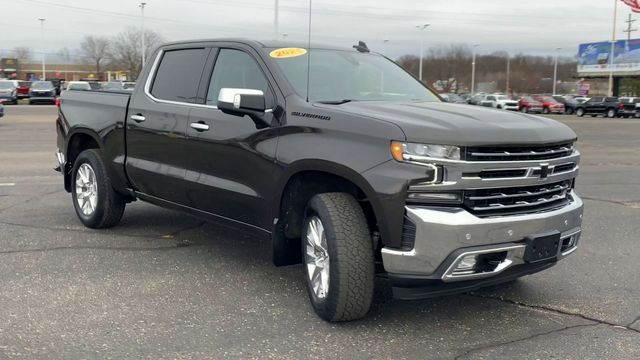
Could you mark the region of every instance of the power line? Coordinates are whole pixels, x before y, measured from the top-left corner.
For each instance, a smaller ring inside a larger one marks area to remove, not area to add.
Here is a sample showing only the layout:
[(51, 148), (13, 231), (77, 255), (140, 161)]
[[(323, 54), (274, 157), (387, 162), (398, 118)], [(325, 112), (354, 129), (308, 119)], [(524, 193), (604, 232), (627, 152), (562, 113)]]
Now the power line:
[(637, 20), (633, 19), (631, 14), (628, 14), (628, 18), (625, 22), (627, 23), (627, 27), (623, 32), (627, 33), (627, 40), (630, 41), (631, 39), (631, 33), (639, 30), (636, 28), (632, 28), (632, 24)]

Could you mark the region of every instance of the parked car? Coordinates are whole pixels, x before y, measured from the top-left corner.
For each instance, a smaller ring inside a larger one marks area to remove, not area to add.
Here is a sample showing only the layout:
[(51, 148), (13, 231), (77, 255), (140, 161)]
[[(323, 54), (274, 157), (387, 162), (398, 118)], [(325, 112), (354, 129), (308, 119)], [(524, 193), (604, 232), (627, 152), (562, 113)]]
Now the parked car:
[(484, 106), (491, 107), (498, 109), (510, 110), (517, 111), (518, 109), (518, 102), (514, 100), (511, 100), (508, 96), (504, 95), (497, 94), (495, 95), (486, 95), (482, 101), (480, 105)]
[(555, 95), (554, 94), (553, 99), (559, 103), (563, 104), (564, 108), (564, 113), (570, 115), (574, 113), (578, 103), (573, 99), (572, 98), (559, 95)]
[(618, 108), (617, 115), (619, 117), (629, 118), (630, 117), (640, 117), (640, 97), (620, 97), (619, 99), (620, 103)]
[(2, 103), (2, 101), (0, 101), (0, 117), (1, 119), (4, 115), (4, 107)]
[(17, 104), (18, 100), (16, 82), (9, 80), (0, 80), (0, 99), (6, 104), (8, 103)]
[[(369, 51), (363, 42), (354, 48), (280, 48), (280, 43), (225, 39), (170, 43), (159, 47), (150, 57), (151, 68), (144, 70), (133, 93), (65, 91), (60, 98), (56, 130), (58, 168), (79, 220), (88, 228), (108, 228), (119, 223), (127, 203), (139, 199), (249, 231), (271, 243), (274, 263), (279, 266), (301, 263), (309, 299), (315, 312), (327, 321), (347, 321), (365, 316), (372, 302), (376, 272), (385, 277), (397, 298), (412, 299), (470, 291), (548, 269), (578, 248), (584, 204), (573, 189), (581, 155), (575, 148), (576, 134), (568, 127), (553, 120), (442, 102), (438, 96), (392, 61)], [(218, 49), (214, 64), (209, 50)], [(377, 69), (363, 74), (362, 69)]]
[(55, 95), (58, 96), (60, 95), (62, 87), (64, 81), (60, 79), (56, 78), (48, 78), (44, 80), (52, 83), (55, 89)]
[(477, 93), (473, 95), (468, 99), (468, 103), (472, 105), (480, 105), (481, 102), (484, 98), (486, 94), (484, 93)]
[(55, 104), (56, 100), (56, 91), (55, 87), (53, 83), (49, 81), (36, 81), (31, 84), (30, 93), (29, 104), (44, 103)]
[(530, 96), (522, 96), (518, 101), (518, 111), (525, 113), (542, 113), (543, 109), (542, 103), (536, 100)]
[(542, 113), (547, 114), (555, 113), (558, 114), (563, 114), (565, 111), (564, 105), (556, 100), (551, 96), (539, 95), (533, 95), (532, 98), (537, 101), (541, 103), (543, 108)]
[(121, 82), (111, 81), (113, 82), (107, 82), (102, 84), (101, 86), (101, 90), (112, 91), (119, 91), (124, 90), (124, 84), (125, 83)]
[(463, 104), (467, 104), (467, 102), (461, 97), (457, 94), (453, 93), (444, 93), (439, 96), (446, 102)]
[(28, 98), (29, 96), (29, 92), (31, 84), (31, 82), (29, 81), (19, 81), (17, 87), (17, 94), (19, 99)]
[(127, 90), (131, 90), (132, 91), (135, 87), (136, 83), (134, 82), (124, 82), (123, 85), (123, 89)]
[(585, 114), (594, 117), (601, 115), (611, 118), (613, 118), (617, 116), (621, 103), (617, 97), (599, 97), (593, 97), (589, 100), (581, 104), (576, 107), (576, 115), (580, 117), (584, 116)]
[(89, 83), (90, 82), (82, 81), (71, 81), (67, 83), (67, 90), (76, 90), (87, 91), (92, 90), (92, 88)]

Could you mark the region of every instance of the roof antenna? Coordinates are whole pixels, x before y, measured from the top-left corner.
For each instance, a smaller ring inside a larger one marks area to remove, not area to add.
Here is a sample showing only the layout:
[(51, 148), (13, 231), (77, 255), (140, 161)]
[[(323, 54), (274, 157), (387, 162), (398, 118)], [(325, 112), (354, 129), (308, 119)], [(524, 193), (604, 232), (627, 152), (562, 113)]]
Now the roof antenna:
[(311, 46), (311, 26), (312, 4), (312, 0), (309, 0), (309, 8), (308, 29), (308, 39), (307, 58), (308, 62), (307, 67), (307, 82), (306, 101), (309, 102), (310, 80), (310, 68)]
[(361, 41), (359, 41), (358, 44), (353, 46), (353, 48), (362, 53), (369, 53), (370, 51), (365, 42)]

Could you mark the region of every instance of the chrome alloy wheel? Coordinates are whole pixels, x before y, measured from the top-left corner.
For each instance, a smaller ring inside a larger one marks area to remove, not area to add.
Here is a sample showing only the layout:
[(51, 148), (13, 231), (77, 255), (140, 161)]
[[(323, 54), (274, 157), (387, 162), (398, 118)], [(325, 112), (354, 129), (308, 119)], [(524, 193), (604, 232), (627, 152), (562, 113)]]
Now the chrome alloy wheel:
[(308, 220), (306, 235), (306, 241), (305, 262), (307, 269), (307, 274), (312, 288), (317, 298), (322, 299), (327, 297), (329, 289), (330, 261), (327, 244), (326, 234), (322, 223), (319, 217), (313, 216)]
[(76, 176), (76, 200), (83, 214), (86, 216), (92, 215), (96, 208), (98, 195), (97, 188), (97, 180), (94, 172), (92, 168), (89, 164), (85, 163), (78, 168)]

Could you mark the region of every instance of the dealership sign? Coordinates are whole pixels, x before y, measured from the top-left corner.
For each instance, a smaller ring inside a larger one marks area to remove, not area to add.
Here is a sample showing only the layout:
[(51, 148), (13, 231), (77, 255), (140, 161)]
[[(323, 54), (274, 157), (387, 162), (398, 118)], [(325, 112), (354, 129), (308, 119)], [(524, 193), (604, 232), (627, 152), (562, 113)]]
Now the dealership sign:
[(620, 40), (615, 43), (613, 54), (613, 59), (611, 59), (611, 42), (600, 42), (583, 44), (579, 45), (578, 58), (578, 74), (587, 74), (600, 75), (609, 74), (611, 68), (615, 74), (622, 74), (636, 72), (640, 71), (640, 39), (633, 39), (631, 40)]

